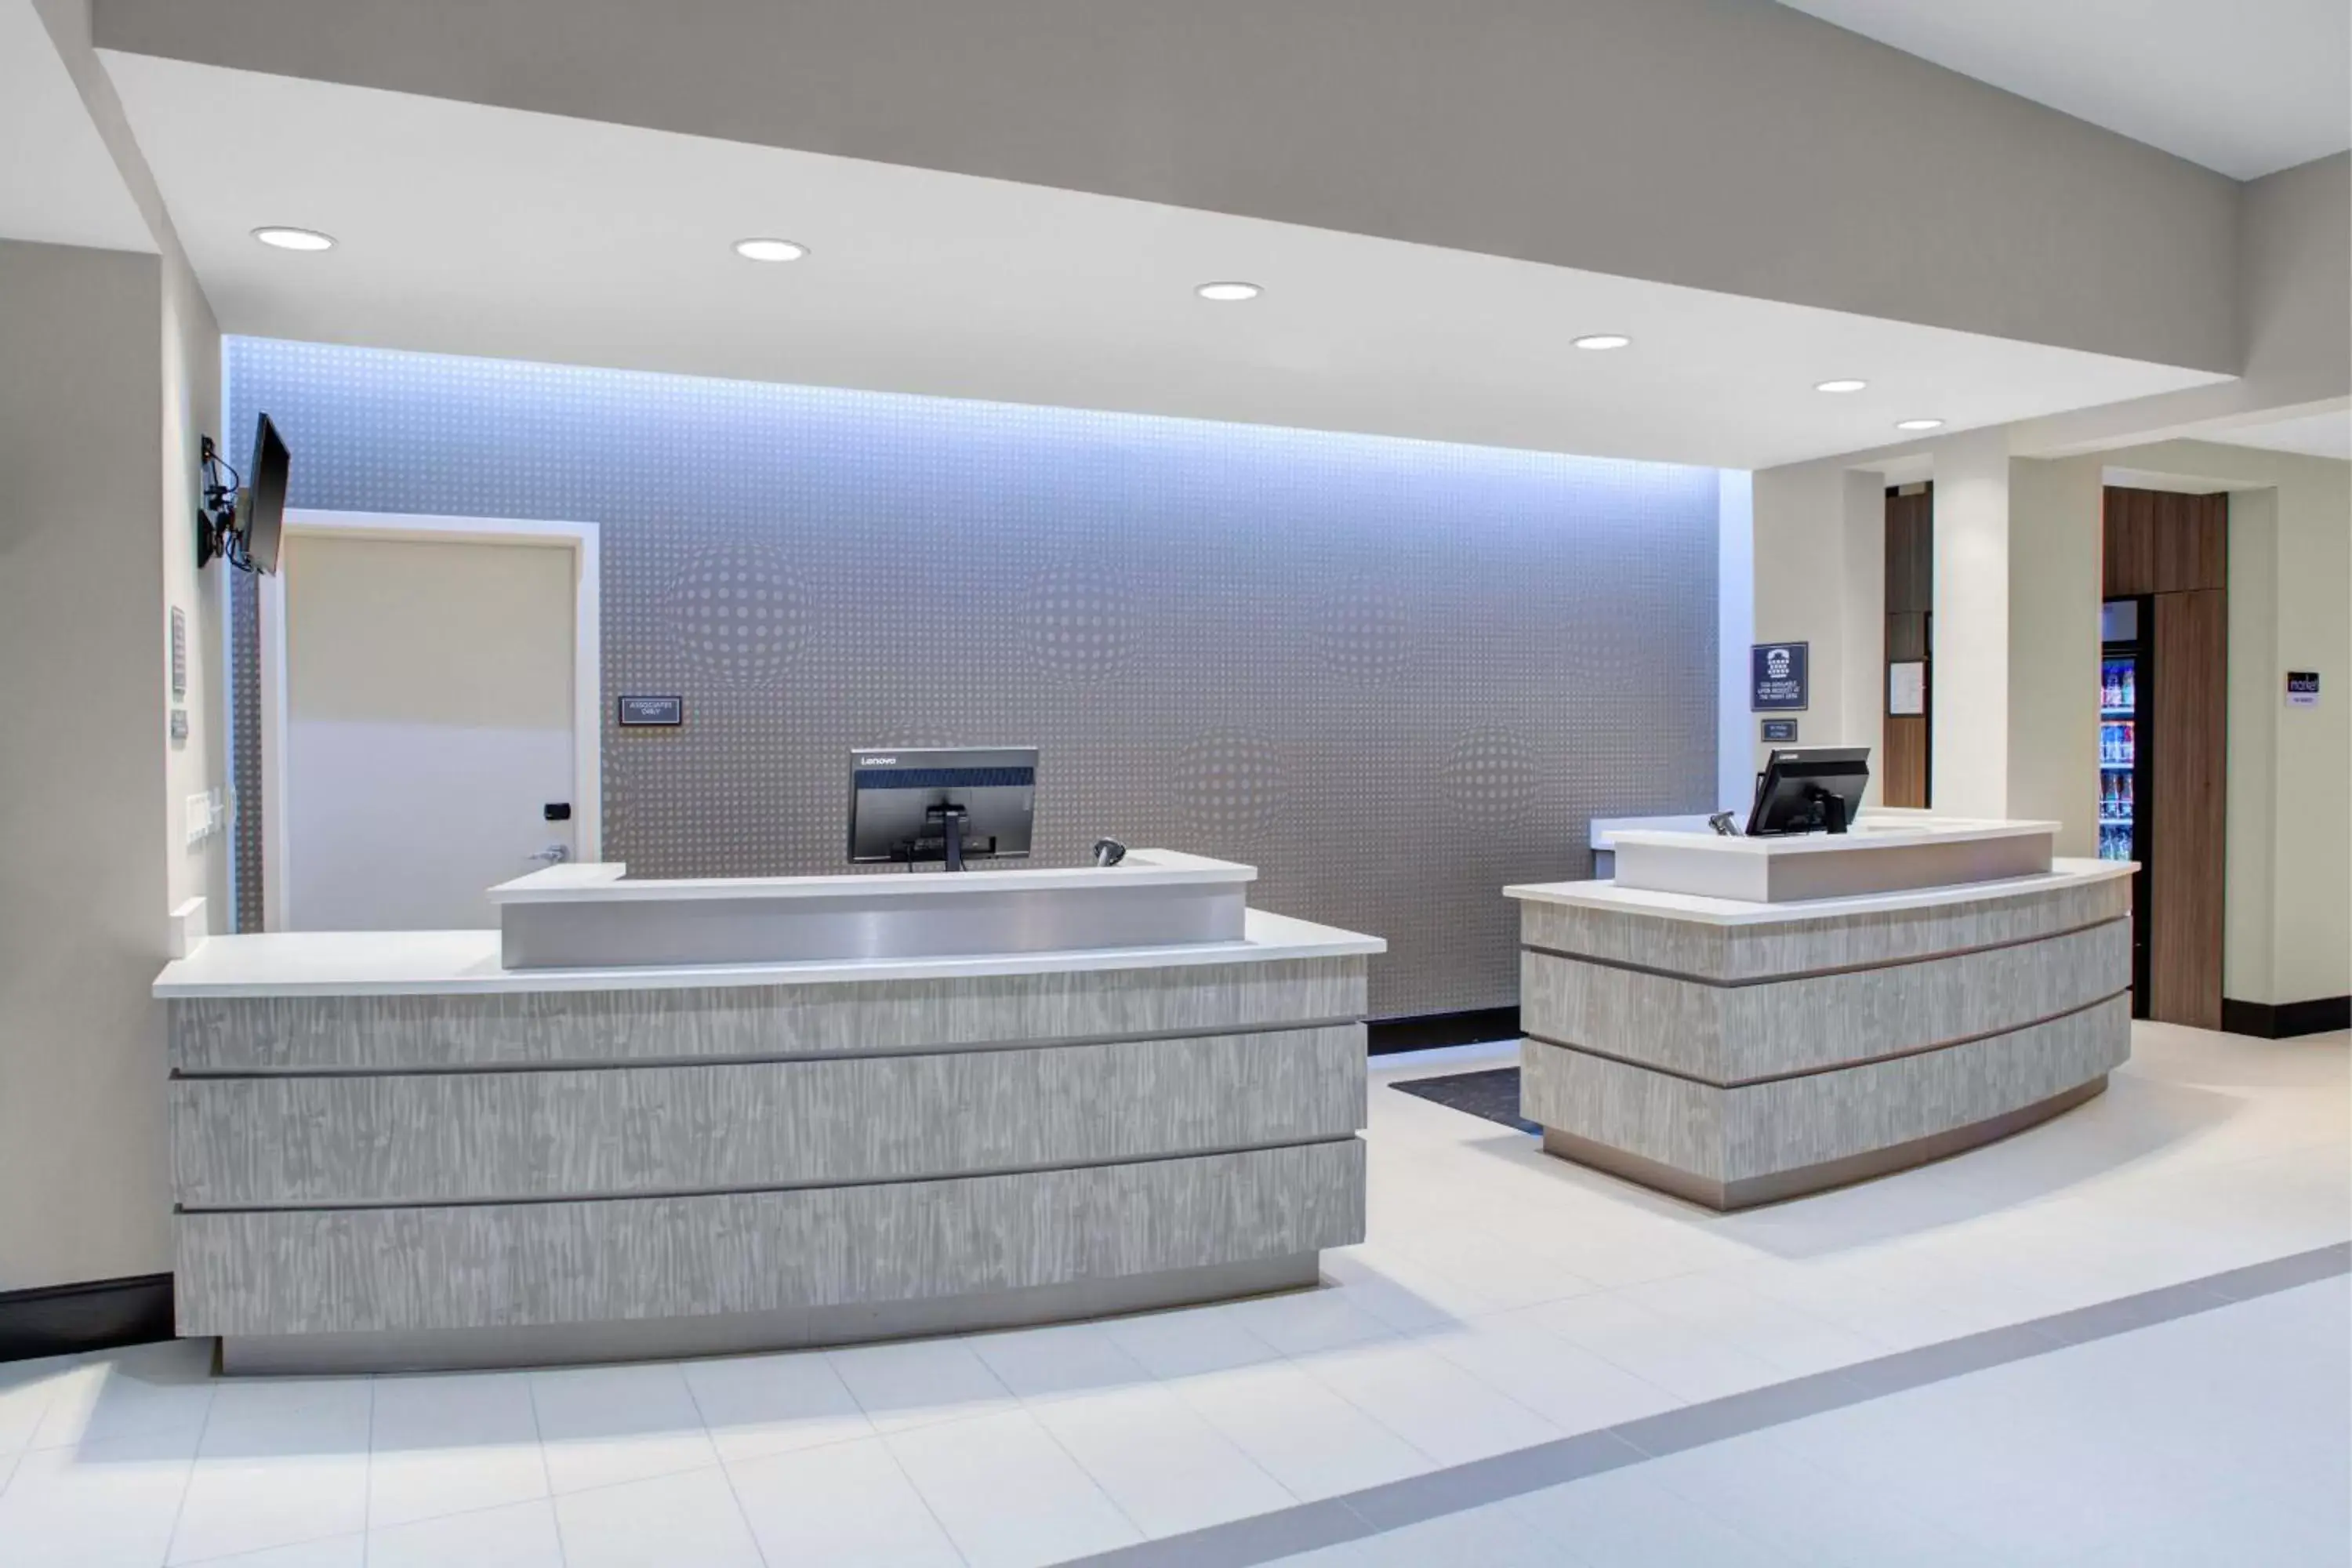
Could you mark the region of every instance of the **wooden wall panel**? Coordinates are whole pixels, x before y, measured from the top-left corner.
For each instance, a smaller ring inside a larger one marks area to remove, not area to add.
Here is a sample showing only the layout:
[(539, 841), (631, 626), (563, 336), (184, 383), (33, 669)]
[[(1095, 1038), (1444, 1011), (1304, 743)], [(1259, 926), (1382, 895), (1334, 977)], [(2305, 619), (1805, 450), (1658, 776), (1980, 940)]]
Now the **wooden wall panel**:
[(1884, 720), (1879, 764), (1882, 803), (1890, 807), (1925, 807), (1928, 802), (1928, 719), (1925, 716), (1886, 716)]
[(2150, 800), (2146, 805), (2149, 831), (2149, 1018), (2211, 1029), (2221, 1026), (2225, 814), (2226, 598), (2219, 590), (2159, 594), (2155, 600), (2155, 688), (2151, 707)]
[(2104, 595), (2108, 597), (2221, 589), (2226, 586), (2227, 495), (2191, 495), (2111, 487), (2105, 490), (2103, 529)]
[(1927, 613), (1889, 613), (1886, 617), (1885, 657), (1889, 663), (1927, 659), (1928, 656), (1929, 617)]
[(1885, 500), (1885, 613), (1926, 615), (1933, 610), (1933, 558), (1932, 489), (1911, 495), (1890, 494)]
[[(1885, 660), (1887, 664), (1928, 661), (1934, 592), (1933, 486), (1927, 486), (1912, 494), (1890, 493), (1885, 500)], [(1930, 730), (1933, 703), (1933, 664), (1927, 672), (1927, 713), (1900, 716), (1884, 712), (1885, 680), (1882, 679), (1883, 738), (1877, 759), (1881, 801), (1887, 806), (1924, 808), (1930, 805)]]

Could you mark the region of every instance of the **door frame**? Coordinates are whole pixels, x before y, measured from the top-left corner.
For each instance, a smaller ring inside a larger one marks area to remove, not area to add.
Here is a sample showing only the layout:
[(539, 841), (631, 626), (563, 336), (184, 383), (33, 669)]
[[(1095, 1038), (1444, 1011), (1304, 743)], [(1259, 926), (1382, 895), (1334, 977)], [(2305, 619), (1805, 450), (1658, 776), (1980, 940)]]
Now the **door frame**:
[[(310, 535), (346, 539), (535, 546), (565, 549), (572, 553), (574, 593), (572, 830), (580, 860), (602, 859), (601, 574), (599, 525), (594, 522), (288, 509), (283, 517), (283, 536)], [(289, 781), (287, 734), (290, 725), (285, 578), (275, 573), (257, 578), (257, 616), (264, 931), (283, 931), (289, 879), (287, 805)]]

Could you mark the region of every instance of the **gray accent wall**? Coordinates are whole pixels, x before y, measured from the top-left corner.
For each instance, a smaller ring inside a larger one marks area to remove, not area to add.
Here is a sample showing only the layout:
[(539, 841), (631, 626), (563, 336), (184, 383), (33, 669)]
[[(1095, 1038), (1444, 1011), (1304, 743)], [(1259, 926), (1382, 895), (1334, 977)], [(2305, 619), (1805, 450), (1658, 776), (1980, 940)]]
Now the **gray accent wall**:
[(291, 504), (306, 508), (594, 521), (603, 533), (604, 693), (683, 695), (684, 727), (605, 731), (604, 854), (646, 875), (804, 874), (842, 869), (848, 752), (863, 744), (1037, 744), (1042, 750), (1035, 864), (1074, 864), (1099, 834), (1242, 860), (1261, 868), (1255, 905), (1386, 937), (1391, 952), (1372, 963), (1371, 1012), (1384, 1016), (1510, 1005), (1517, 997), (1517, 927), (1503, 885), (1589, 875), (1590, 817), (1714, 807), (1717, 483), (1713, 470), (1202, 422), (231, 338), (226, 425), (240, 445), (267, 409), (294, 452)]

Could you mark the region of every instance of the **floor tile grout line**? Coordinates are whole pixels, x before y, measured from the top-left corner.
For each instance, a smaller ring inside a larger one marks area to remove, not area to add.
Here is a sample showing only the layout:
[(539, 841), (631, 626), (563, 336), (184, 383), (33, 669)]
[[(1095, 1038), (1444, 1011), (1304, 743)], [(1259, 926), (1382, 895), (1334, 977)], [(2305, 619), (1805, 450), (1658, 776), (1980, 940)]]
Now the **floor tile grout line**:
[[(1160, 1564), (1199, 1568), (1254, 1568), (1308, 1551), (1362, 1539), (1570, 1482), (1882, 1398), (2214, 1311), (2352, 1273), (2352, 1242), (2339, 1242), (1959, 1337), (1699, 1403), (1314, 1502), (1067, 1561), (1059, 1568), (1150, 1568)], [(2021, 1336), (2023, 1347), (1910, 1383), (1880, 1387), (1856, 1373), (1908, 1361), (1926, 1362), (1956, 1347)], [(1414, 1510), (1412, 1493), (1443, 1488), (1446, 1480), (1507, 1466), (1525, 1471), (1510, 1492)], [(1735, 1421), (1673, 1446), (1645, 1447), (1639, 1438), (1680, 1424), (1705, 1427), (1708, 1416), (1742, 1405), (1765, 1406), (1759, 1418)], [(1548, 1458), (1571, 1459), (1584, 1445), (1612, 1437), (1631, 1455), (1615, 1465), (1542, 1474)], [(1322, 1515), (1333, 1505), (1363, 1528), (1307, 1541), (1286, 1541), (1284, 1522)], [(2047, 1324), (2104, 1309), (2115, 1324), (2068, 1339), (2049, 1331)], [(1769, 1409), (1773, 1399), (1801, 1390), (1835, 1395), (1777, 1415)], [(2127, 1304), (2168, 1297), (2155, 1315), (2132, 1316)], [(2212, 1287), (2221, 1280), (2245, 1281), (2256, 1288), (2234, 1296)], [(1376, 1507), (1381, 1498), (1404, 1499), (1406, 1507), (1392, 1510)]]
[(690, 1405), (702, 1427), (703, 1435), (711, 1448), (714, 1461), (737, 1511), (737, 1516), (764, 1568), (776, 1568), (769, 1560), (766, 1548), (752, 1522), (732, 1471), (718, 1444), (716, 1434), (695, 1390), (693, 1381), (680, 1365), (679, 1375)]
[(569, 1551), (565, 1545), (547, 1450), (546, 1440), (536, 1399), (536, 1384), (527, 1370), (522, 1374), (525, 1405), (530, 1413), (534, 1435), (533, 1445), (541, 1468), (549, 1522), (554, 1534), (559, 1563), (569, 1564)]
[(1114, 1511), (1134, 1532), (1139, 1542), (1153, 1539), (1150, 1535), (1110, 1490), (1046, 1423), (1016, 1394), (1022, 1413), (1056, 1450), (1089, 1482)]
[[(171, 1564), (180, 1528), (184, 1520), (185, 1505), (204, 1454), (204, 1442), (218, 1402), (218, 1386), (215, 1379), (208, 1390), (204, 1404), (204, 1412), (191, 1452), (187, 1471), (183, 1480), (170, 1531), (166, 1536), (162, 1563)], [(94, 1416), (97, 1406), (94, 1399), (91, 1411)]]
[(360, 1568), (366, 1568), (372, 1553), (373, 1509), (375, 1455), (376, 1418), (381, 1381), (381, 1374), (373, 1374), (365, 1379), (368, 1394), (368, 1415), (366, 1457), (362, 1474), (362, 1516)]
[[(959, 1541), (940, 1514), (936, 1506), (911, 1473), (889, 1439), (893, 1434), (882, 1432), (877, 1429), (874, 1436), (883, 1454), (922, 1507), (945, 1542), (960, 1562), (969, 1567), (971, 1560), (962, 1542)], [(853, 1399), (856, 1397), (854, 1387), (851, 1391)], [(901, 1428), (909, 1431), (917, 1428)]]

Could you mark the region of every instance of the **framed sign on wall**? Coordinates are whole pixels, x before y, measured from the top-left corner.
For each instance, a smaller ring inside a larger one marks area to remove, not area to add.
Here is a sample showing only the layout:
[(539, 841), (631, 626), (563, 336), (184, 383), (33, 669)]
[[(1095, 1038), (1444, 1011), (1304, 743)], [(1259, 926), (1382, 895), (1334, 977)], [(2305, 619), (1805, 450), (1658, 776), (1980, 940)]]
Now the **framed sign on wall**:
[(1753, 645), (1751, 651), (1751, 711), (1804, 710), (1809, 707), (1808, 659), (1810, 645), (1803, 641)]

